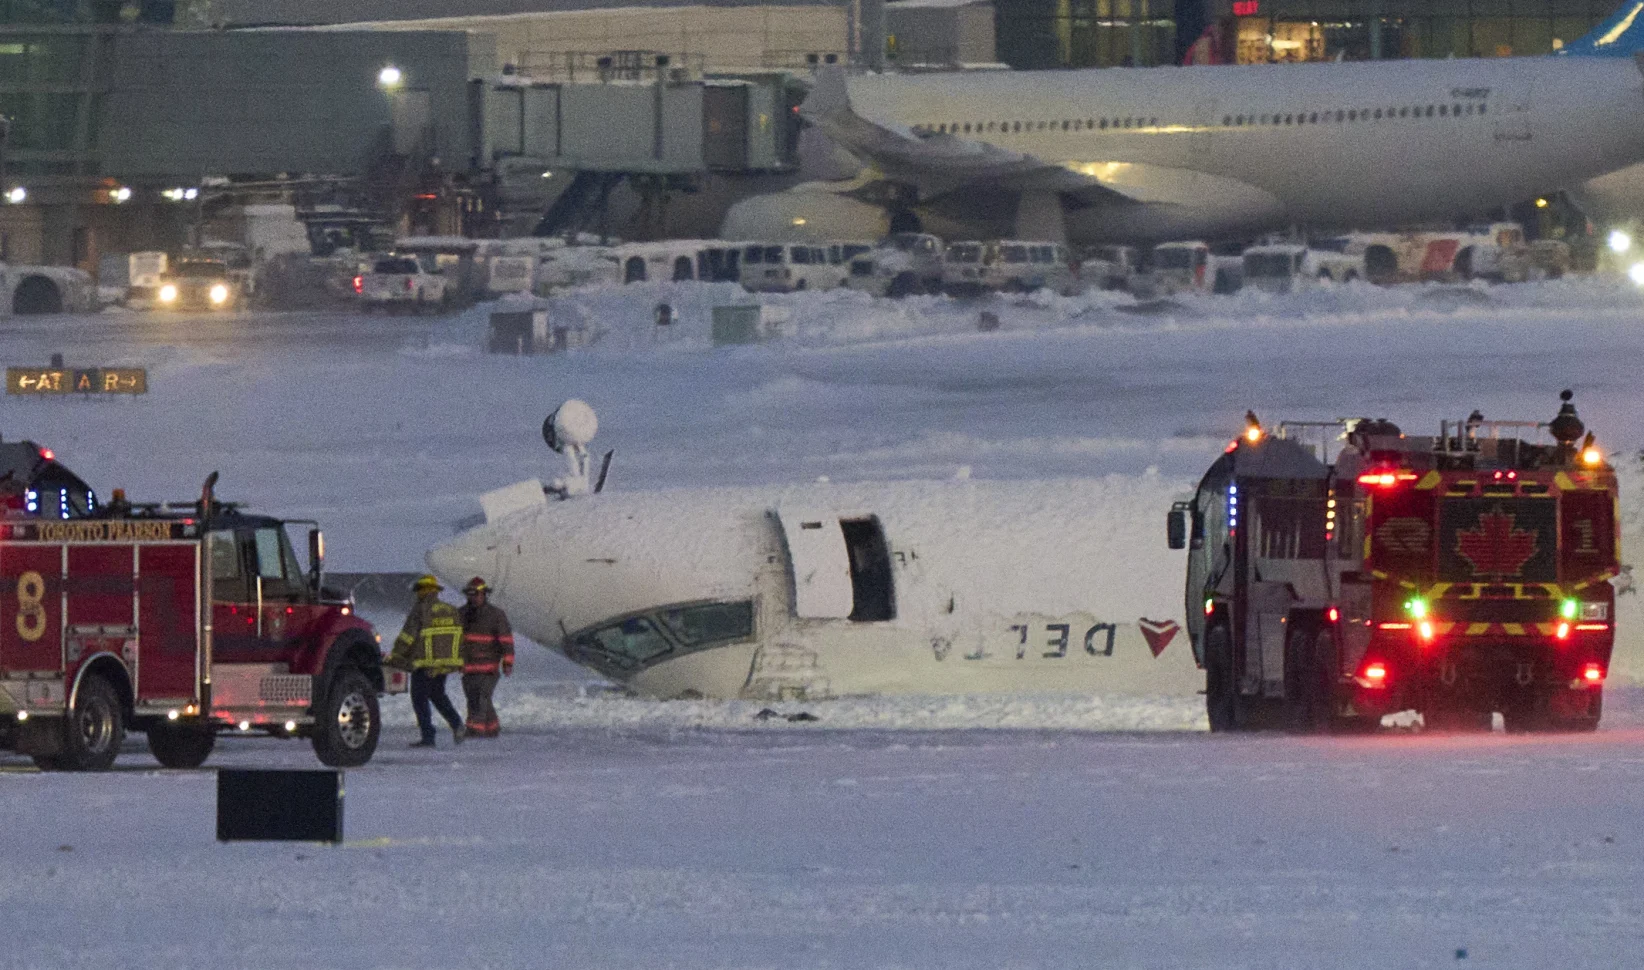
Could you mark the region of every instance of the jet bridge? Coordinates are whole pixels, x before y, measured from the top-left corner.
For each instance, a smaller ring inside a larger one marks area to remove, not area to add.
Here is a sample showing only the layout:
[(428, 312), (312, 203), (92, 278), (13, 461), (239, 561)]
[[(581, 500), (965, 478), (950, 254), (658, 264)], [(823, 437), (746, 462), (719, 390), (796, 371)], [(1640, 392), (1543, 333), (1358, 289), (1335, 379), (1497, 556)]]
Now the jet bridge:
[(745, 77), (691, 79), (662, 76), (653, 81), (616, 80), (592, 82), (506, 80), (474, 82), (482, 103), (477, 115), (482, 166), (515, 179), (562, 171), (684, 176), (707, 172), (744, 173), (785, 171), (796, 165), (797, 119), (793, 109), (801, 94), (790, 90), (785, 74), (770, 74)]

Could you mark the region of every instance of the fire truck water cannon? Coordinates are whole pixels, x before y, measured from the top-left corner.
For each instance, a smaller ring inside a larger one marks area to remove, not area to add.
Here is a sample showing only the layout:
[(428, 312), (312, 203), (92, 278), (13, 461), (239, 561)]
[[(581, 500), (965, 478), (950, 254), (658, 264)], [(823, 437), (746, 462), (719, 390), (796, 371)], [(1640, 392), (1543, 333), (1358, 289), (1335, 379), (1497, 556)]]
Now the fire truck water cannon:
[[(324, 539), (316, 523), (257, 515), (215, 497), (216, 472), (206, 479), (196, 502), (132, 504), (119, 489), (105, 508), (83, 482), (30, 442), (0, 447), (0, 591), (0, 650), (0, 748), (28, 755), (43, 769), (102, 770), (112, 766), (128, 730), (143, 732), (156, 759), (167, 768), (196, 768), (208, 758), (220, 733), (252, 733), (309, 739), (321, 762), (338, 768), (365, 764), (374, 753), (380, 730), (378, 695), (400, 684), (384, 674), (379, 637), (356, 612), (350, 599), (323, 586)], [(308, 526), (308, 568), (300, 563), (287, 532), (291, 526)]]
[(1280, 725), (1301, 729), (1374, 728), (1385, 714), (1415, 709), (1429, 727), (1487, 728), (1499, 712), (1510, 730), (1583, 731), (1597, 727), (1614, 640), (1614, 585), (1621, 576), (1616, 475), (1565, 390), (1556, 416), (1549, 422), (1488, 420), (1477, 410), (1461, 421), (1442, 421), (1435, 437), (1408, 435), (1386, 418), (1286, 423), (1269, 432), (1248, 412), (1244, 430), (1206, 473), (1192, 499), (1175, 503), (1168, 518), (1169, 547), (1187, 550), (1185, 615), (1196, 658), (1206, 674), (1207, 709), (1213, 731)]

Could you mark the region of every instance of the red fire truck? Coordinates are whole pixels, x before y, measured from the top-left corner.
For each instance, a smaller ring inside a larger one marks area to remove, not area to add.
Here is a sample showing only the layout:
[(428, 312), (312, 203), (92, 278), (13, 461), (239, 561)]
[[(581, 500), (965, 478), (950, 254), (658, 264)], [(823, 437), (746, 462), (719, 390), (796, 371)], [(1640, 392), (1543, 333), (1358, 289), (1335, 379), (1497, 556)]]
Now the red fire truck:
[(0, 747), (31, 756), (42, 769), (103, 770), (112, 766), (128, 729), (144, 732), (153, 755), (166, 767), (196, 767), (207, 759), (220, 733), (308, 737), (322, 763), (355, 767), (371, 759), (380, 731), (378, 696), (386, 688), (378, 637), (347, 600), (323, 587), (323, 538), (316, 527), (308, 532), (309, 569), (301, 568), (286, 529), (299, 523), (251, 514), (213, 497), (214, 473), (197, 502), (159, 505), (100, 504), (94, 492), (39, 446), (26, 442), (0, 444)]
[(1609, 580), (1620, 574), (1616, 475), (1581, 422), (1566, 390), (1558, 416), (1550, 423), (1485, 421), (1480, 415), (1442, 424), (1436, 437), (1407, 436), (1385, 419), (1285, 424), (1269, 435), (1250, 413), (1246, 431), (1207, 472), (1193, 499), (1173, 506), (1168, 521), (1170, 548), (1187, 548), (1187, 624), (1196, 658), (1206, 673), (1207, 708), (1212, 731), (1282, 726), (1305, 730), (1376, 727), (1386, 713), (1416, 709), (1428, 727), (1488, 729), (1496, 712), (1513, 731), (1583, 731), (1597, 727), (1614, 638), (1614, 589)]

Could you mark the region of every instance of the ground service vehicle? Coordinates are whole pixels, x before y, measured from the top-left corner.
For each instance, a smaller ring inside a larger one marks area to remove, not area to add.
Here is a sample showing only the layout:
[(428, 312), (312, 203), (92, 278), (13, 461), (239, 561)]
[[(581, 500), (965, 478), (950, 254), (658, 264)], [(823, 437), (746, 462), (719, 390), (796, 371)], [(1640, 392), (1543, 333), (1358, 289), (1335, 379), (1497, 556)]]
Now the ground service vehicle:
[[(1614, 589), (1608, 580), (1619, 574), (1616, 474), (1588, 436), (1565, 391), (1565, 404), (1551, 424), (1485, 421), (1476, 413), (1464, 421), (1443, 422), (1437, 437), (1406, 436), (1384, 419), (1282, 426), (1271, 436), (1249, 414), (1247, 430), (1208, 471), (1192, 500), (1173, 506), (1168, 522), (1171, 548), (1187, 547), (1187, 629), (1204, 674), (1211, 730), (1287, 725), (1303, 729), (1377, 725), (1385, 713), (1420, 710), (1428, 726), (1488, 728), (1493, 711), (1501, 713), (1509, 730), (1591, 730), (1598, 724), (1614, 638)], [(1339, 432), (1345, 442), (1331, 464), (1323, 450)], [(1539, 444), (1515, 436), (1545, 430), (1553, 441)]]
[(0, 508), (0, 747), (29, 755), (42, 769), (102, 770), (112, 766), (128, 729), (144, 732), (153, 755), (166, 767), (196, 767), (207, 759), (219, 734), (235, 732), (309, 738), (321, 762), (334, 766), (361, 766), (374, 754), (380, 729), (378, 694), (387, 689), (377, 636), (346, 599), (323, 588), (323, 540), (317, 528), (308, 533), (310, 567), (300, 567), (282, 520), (251, 514), (213, 497), (214, 474), (197, 502), (165, 506), (125, 504), (119, 495), (106, 506), (45, 451), (28, 442), (0, 447), (24, 500)]
[(1239, 257), (1226, 257), (1213, 254), (1208, 244), (1200, 241), (1183, 241), (1160, 244), (1153, 249), (1149, 261), (1151, 268), (1142, 287), (1151, 297), (1166, 297), (1184, 292), (1226, 294), (1235, 292), (1241, 287), (1242, 261)]
[(407, 308), (418, 310), (439, 308), (447, 300), (447, 281), (439, 274), (427, 271), (420, 261), (412, 256), (399, 255), (379, 258), (372, 265), (369, 271), (354, 278), (354, 289), (361, 303), (368, 307)]
[(1242, 277), (1244, 286), (1272, 293), (1288, 293), (1307, 289), (1321, 282), (1345, 283), (1361, 279), (1364, 274), (1364, 258), (1326, 250), (1315, 250), (1299, 244), (1277, 243), (1247, 247), (1242, 256)]
[(226, 263), (219, 260), (195, 259), (178, 262), (160, 277), (160, 284), (155, 292), (155, 309), (168, 309), (233, 310), (240, 304), (242, 288), (240, 280), (235, 277)]
[(753, 243), (743, 245), (739, 276), (742, 286), (750, 292), (791, 292), (803, 290), (823, 290), (835, 288), (843, 283), (848, 272), (846, 265), (831, 263), (826, 246), (814, 244), (782, 243)]

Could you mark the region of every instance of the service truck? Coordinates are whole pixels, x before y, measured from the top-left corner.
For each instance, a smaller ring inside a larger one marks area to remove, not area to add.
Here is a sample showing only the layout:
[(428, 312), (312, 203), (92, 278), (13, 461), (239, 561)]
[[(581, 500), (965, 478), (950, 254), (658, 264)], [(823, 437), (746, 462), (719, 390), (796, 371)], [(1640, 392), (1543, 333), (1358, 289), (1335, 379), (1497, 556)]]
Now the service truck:
[(33, 441), (0, 444), (0, 749), (17, 751), (47, 770), (103, 770), (113, 765), (127, 731), (144, 732), (153, 756), (165, 767), (196, 767), (205, 761), (221, 734), (308, 738), (322, 763), (344, 767), (365, 764), (375, 751), (380, 729), (378, 693), (403, 688), (403, 675), (384, 676), (378, 635), (355, 611), (350, 600), (323, 585), (323, 538), (317, 527), (308, 531), (309, 566), (300, 565), (287, 530), (300, 523), (259, 515), (215, 499), (213, 474), (196, 502), (134, 506), (117, 493), (108, 504)]
[(1386, 419), (1284, 424), (1270, 435), (1250, 413), (1245, 431), (1211, 467), (1192, 498), (1174, 505), (1167, 520), (1170, 548), (1187, 548), (1187, 626), (1196, 660), (1205, 672), (1208, 719), (1214, 732), (1280, 725), (1306, 730), (1377, 727), (1388, 713), (1417, 710), (1428, 727), (1487, 729), (1498, 712), (1512, 731), (1586, 731), (1598, 725), (1614, 637), (1614, 578), (1620, 574), (1616, 474), (1579, 419), (1567, 390), (1558, 416), (1550, 423), (1487, 421), (1478, 413), (1440, 426), (1437, 436), (1407, 436)]

